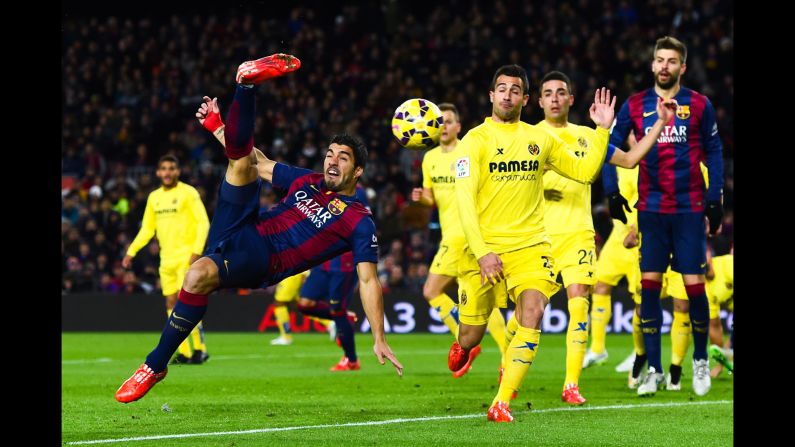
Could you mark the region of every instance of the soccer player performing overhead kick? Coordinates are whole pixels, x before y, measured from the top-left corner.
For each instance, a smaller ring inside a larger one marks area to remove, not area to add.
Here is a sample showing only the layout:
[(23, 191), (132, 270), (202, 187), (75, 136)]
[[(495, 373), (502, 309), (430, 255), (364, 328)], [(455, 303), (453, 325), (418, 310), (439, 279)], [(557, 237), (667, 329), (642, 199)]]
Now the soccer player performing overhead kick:
[[(212, 220), (205, 255), (192, 264), (185, 277), (177, 303), (163, 330), (159, 343), (133, 375), (119, 387), (115, 397), (119, 402), (128, 403), (139, 399), (167, 375), (167, 362), (180, 344), (204, 316), (208, 302), (208, 294), (220, 288), (266, 287), (348, 251), (352, 251), (357, 270), (364, 309), (373, 330), (375, 356), (382, 365), (386, 356), (401, 376), (403, 368), (387, 344), (384, 333), (383, 296), (376, 272), (378, 245), (372, 216), (354, 196), (356, 184), (363, 172), (367, 158), (367, 148), (356, 138), (344, 134), (333, 137), (327, 151), (322, 174), (277, 163), (252, 150), (255, 118), (255, 85), (299, 69), (300, 61), (292, 55), (277, 54), (241, 64), (236, 75), (237, 89), (224, 126), (225, 153), (229, 160), (224, 180), (220, 186), (218, 204)], [(258, 213), (261, 177), (287, 192), (285, 198), (268, 212)], [(212, 108), (218, 107), (213, 99)]]

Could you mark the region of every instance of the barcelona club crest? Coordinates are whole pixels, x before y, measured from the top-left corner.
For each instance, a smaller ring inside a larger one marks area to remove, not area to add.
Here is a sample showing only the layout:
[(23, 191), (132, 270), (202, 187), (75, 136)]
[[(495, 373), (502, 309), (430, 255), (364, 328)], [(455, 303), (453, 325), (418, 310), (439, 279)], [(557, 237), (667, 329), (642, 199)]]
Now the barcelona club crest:
[(676, 112), (676, 116), (680, 119), (684, 120), (689, 118), (690, 116), (690, 106), (688, 105), (679, 105), (677, 108)]
[(528, 144), (528, 150), (531, 155), (536, 156), (540, 153), (540, 149), (538, 145), (532, 142)]
[(348, 205), (338, 198), (334, 198), (328, 205), (328, 208), (331, 214), (336, 215), (341, 215), (344, 210)]

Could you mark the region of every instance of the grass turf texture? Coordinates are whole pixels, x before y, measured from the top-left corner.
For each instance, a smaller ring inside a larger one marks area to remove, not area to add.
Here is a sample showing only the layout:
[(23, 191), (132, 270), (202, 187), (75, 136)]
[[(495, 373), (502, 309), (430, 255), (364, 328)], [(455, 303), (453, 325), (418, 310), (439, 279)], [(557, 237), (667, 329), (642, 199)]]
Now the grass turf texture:
[[(511, 404), (516, 424), (488, 424), (485, 414), (497, 389), (499, 351), (488, 333), (484, 339), (483, 352), (467, 375), (455, 380), (447, 369), (447, 351), (454, 338), (448, 335), (415, 334), (387, 336), (391, 346), (405, 367), (405, 376), (399, 379), (390, 363), (380, 366), (373, 356), (371, 334), (356, 334), (362, 370), (334, 373), (327, 371), (341, 356), (341, 351), (323, 334), (297, 334), (292, 346), (270, 346), (268, 342), (275, 334), (207, 333), (211, 358), (207, 364), (170, 366), (168, 377), (139, 401), (124, 405), (113, 400), (116, 389), (139, 365), (160, 336), (154, 333), (63, 333), (62, 338), (62, 439), (64, 443), (175, 435), (202, 435), (197, 436), (101, 443), (92, 445), (176, 446), (335, 445), (530, 445), (590, 446), (643, 445), (648, 446), (731, 445), (733, 441), (733, 377), (722, 373), (706, 396), (698, 397), (692, 391), (692, 346), (683, 367), (682, 392), (659, 391), (653, 398), (640, 398), (626, 387), (626, 374), (614, 372), (614, 368), (632, 350), (630, 335), (608, 335), (609, 362), (583, 371), (579, 386), (588, 401), (583, 407), (569, 407), (560, 400), (565, 370), (565, 335), (542, 335), (540, 350), (515, 401)], [(399, 419), (447, 417), (451, 419), (407, 421), (380, 425), (304, 428), (297, 427), (361, 423)], [(666, 369), (670, 361), (670, 338), (663, 334), (663, 363)], [(291, 430), (241, 433), (248, 430), (270, 430), (287, 427)]]

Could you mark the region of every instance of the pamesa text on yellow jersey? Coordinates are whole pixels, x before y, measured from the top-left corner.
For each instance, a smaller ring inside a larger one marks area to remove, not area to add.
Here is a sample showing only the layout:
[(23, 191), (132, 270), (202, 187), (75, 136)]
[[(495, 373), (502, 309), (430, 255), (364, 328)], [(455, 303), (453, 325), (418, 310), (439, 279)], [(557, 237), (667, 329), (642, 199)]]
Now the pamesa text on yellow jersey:
[(512, 123), (498, 123), (487, 117), (482, 124), (469, 131), (459, 144), (460, 156), (456, 162), (456, 198), (459, 208), (459, 214), (469, 247), (478, 259), (490, 252), (503, 253), (531, 246), (549, 240), (544, 227), (543, 168), (546, 163), (557, 172), (584, 183), (591, 183), (598, 175), (606, 153), (609, 132), (602, 128), (595, 130), (590, 150), (581, 159), (574, 154), (578, 147), (567, 143), (541, 127), (522, 122)]

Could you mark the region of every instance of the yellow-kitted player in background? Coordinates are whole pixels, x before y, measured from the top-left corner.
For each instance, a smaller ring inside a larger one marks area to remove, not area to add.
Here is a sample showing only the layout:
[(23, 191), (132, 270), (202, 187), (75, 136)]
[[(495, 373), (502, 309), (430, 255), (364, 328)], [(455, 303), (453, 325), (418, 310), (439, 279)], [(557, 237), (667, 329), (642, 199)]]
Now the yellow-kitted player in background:
[[(196, 189), (186, 183), (179, 181), (180, 170), (178, 160), (175, 156), (165, 155), (159, 159), (156, 175), (161, 181), (161, 186), (149, 194), (140, 230), (128, 248), (122, 263), (123, 268), (129, 268), (136, 253), (148, 243), (153, 236), (157, 237), (160, 248), (160, 263), (159, 272), (162, 292), (166, 299), (167, 313), (169, 317), (174, 307), (186, 273), (191, 263), (200, 257), (203, 252), (209, 229), (209, 221), (206, 210)], [(202, 364), (209, 358), (204, 338), (203, 326), (201, 321), (187, 339), (179, 346), (178, 353), (171, 363)], [(194, 344), (192, 351), (188, 339)]]

